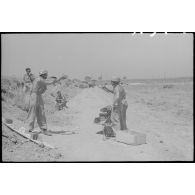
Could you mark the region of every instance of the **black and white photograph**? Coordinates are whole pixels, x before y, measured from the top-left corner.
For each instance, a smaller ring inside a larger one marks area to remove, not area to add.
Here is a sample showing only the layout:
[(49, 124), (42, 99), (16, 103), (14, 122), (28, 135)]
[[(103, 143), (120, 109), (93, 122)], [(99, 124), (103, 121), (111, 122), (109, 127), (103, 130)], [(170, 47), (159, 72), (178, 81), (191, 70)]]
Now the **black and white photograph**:
[(2, 162), (8, 162), (192, 162), (194, 158), (193, 105), (193, 61), (194, 33), (92, 33), (1, 33), (1, 89), (2, 119)]

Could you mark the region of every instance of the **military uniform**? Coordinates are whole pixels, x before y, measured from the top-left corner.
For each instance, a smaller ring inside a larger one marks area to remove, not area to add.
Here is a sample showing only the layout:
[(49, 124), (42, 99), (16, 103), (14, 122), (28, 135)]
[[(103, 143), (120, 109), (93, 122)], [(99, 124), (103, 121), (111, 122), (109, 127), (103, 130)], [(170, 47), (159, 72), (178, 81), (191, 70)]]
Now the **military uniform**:
[(40, 78), (38, 78), (34, 80), (31, 93), (30, 100), (30, 107), (28, 115), (29, 126), (29, 130), (33, 130), (34, 129), (34, 125), (36, 118), (37, 120), (37, 122), (41, 130), (46, 129), (47, 129), (47, 125), (46, 120), (44, 109), (44, 104), (42, 96), (42, 94), (46, 91), (47, 87), (47, 86), (44, 79)]
[(24, 74), (23, 79), (24, 85), (23, 92), (25, 93), (31, 91), (32, 87), (32, 82), (34, 81), (35, 77), (32, 73), (28, 74), (26, 74), (28, 73)]
[(113, 110), (111, 116), (112, 123), (114, 128), (118, 130), (127, 130), (126, 119), (126, 109), (127, 111), (128, 104), (126, 100), (126, 93), (124, 89), (121, 85), (117, 85), (114, 89), (113, 104)]

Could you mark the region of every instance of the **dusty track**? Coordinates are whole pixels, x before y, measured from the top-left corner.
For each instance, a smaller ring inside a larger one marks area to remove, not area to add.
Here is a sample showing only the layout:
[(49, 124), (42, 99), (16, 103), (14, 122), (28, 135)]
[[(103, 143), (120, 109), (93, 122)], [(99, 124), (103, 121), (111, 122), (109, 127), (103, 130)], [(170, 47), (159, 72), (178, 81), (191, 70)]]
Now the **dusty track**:
[[(192, 108), (193, 102), (192, 96), (193, 96), (192, 84), (176, 85), (170, 89), (164, 89), (162, 85), (150, 85), (135, 85), (126, 86), (129, 107), (127, 111), (127, 120), (128, 128), (132, 130), (147, 134), (147, 144), (136, 146), (127, 145), (113, 141), (112, 139), (104, 141), (102, 135), (96, 133), (102, 129), (102, 127), (93, 123), (94, 118), (98, 115), (99, 109), (107, 105), (111, 104), (112, 99), (112, 95), (105, 92), (98, 88), (92, 88), (84, 89), (68, 102), (69, 109), (56, 112), (52, 114), (47, 112), (47, 118), (49, 129), (53, 131), (73, 131), (77, 134), (64, 135), (55, 133), (50, 137), (42, 135), (42, 139), (57, 148), (57, 152), (61, 154), (60, 158), (54, 160), (59, 161), (175, 161), (173, 160), (185, 161), (193, 159), (193, 112)], [(3, 114), (14, 119), (21, 121), (25, 118), (25, 114), (15, 107), (3, 104)], [(50, 105), (46, 100), (46, 109), (51, 110)], [(20, 122), (17, 126), (20, 126), (24, 123)]]
[(138, 161), (143, 160), (148, 161), (190, 160), (192, 160), (192, 139), (190, 139), (190, 135), (193, 131), (191, 126), (188, 124), (184, 125), (179, 118), (175, 118), (173, 115), (166, 111), (158, 110), (155, 111), (150, 109), (147, 105), (143, 105), (143, 103), (137, 102), (136, 93), (128, 96), (129, 107), (127, 115), (128, 121), (128, 127), (133, 130), (147, 134), (147, 144), (136, 146), (131, 146), (116, 142), (112, 140), (103, 140), (101, 135), (96, 133), (102, 129), (102, 127), (93, 123), (94, 116), (97, 116), (99, 109), (111, 103), (112, 95), (109, 94), (98, 88), (91, 89), (85, 89), (78, 95), (70, 101), (69, 106), (71, 108), (71, 112), (75, 112), (73, 125), (69, 128), (78, 132), (77, 134), (68, 136), (57, 135), (50, 137), (44, 137), (48, 142), (53, 144), (60, 149), (66, 158), (61, 160), (80, 161)]

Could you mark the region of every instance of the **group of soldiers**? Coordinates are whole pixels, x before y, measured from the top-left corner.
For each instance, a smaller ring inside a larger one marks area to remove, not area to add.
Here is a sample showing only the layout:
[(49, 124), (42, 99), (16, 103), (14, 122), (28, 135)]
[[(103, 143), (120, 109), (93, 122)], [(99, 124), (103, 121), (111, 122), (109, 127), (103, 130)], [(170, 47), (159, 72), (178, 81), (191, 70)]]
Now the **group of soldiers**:
[[(48, 75), (48, 71), (44, 70), (39, 72), (39, 77), (35, 78), (35, 76), (31, 73), (31, 69), (30, 68), (26, 68), (26, 73), (23, 78), (24, 82), (24, 93), (30, 91), (30, 96), (28, 116), (27, 118), (28, 122), (28, 132), (34, 132), (35, 121), (36, 119), (41, 132), (46, 135), (50, 136), (51, 135), (48, 131), (45, 113), (44, 108), (44, 102), (42, 96), (47, 89), (48, 84), (49, 85), (53, 85), (66, 77), (63, 76), (50, 82), (47, 81)], [(117, 130), (127, 130), (126, 119), (126, 112), (128, 105), (126, 99), (126, 93), (123, 87), (120, 83), (120, 78), (116, 77), (113, 77), (111, 81), (112, 87), (113, 85), (113, 90), (110, 89), (105, 86), (104, 85), (104, 89), (105, 89), (113, 94), (113, 99), (111, 119), (113, 128)], [(67, 108), (66, 103), (65, 97), (63, 97), (60, 91), (57, 92), (56, 103), (56, 108), (59, 110), (63, 109), (63, 106)]]

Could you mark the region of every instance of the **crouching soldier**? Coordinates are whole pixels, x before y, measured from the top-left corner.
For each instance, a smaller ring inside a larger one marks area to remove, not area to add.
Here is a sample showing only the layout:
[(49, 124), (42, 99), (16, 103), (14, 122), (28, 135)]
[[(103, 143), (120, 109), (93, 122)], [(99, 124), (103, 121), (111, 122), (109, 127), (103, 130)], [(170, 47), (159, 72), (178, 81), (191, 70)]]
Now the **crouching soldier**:
[(62, 96), (61, 91), (59, 91), (57, 92), (56, 103), (56, 109), (58, 110), (62, 110), (64, 106), (65, 107), (68, 108), (66, 104), (67, 104), (67, 100), (66, 100), (65, 96)]

